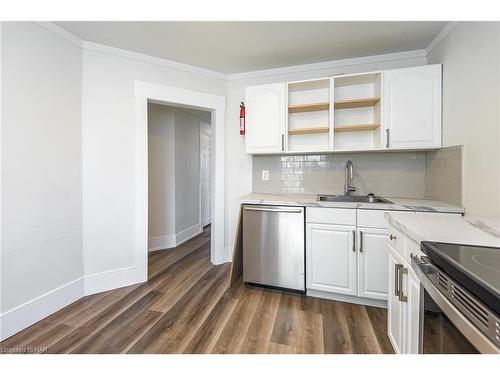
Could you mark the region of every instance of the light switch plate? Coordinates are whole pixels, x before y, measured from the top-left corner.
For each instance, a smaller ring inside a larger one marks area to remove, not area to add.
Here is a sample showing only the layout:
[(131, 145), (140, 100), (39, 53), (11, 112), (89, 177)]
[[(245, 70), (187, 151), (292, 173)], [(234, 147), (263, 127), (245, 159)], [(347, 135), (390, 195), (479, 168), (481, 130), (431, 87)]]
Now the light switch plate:
[(268, 181), (269, 179), (269, 171), (267, 170), (263, 170), (262, 173), (262, 180), (264, 181)]
[(246, 159), (242, 158), (239, 160), (238, 169), (240, 171), (245, 171), (246, 169), (246, 165), (245, 160)]

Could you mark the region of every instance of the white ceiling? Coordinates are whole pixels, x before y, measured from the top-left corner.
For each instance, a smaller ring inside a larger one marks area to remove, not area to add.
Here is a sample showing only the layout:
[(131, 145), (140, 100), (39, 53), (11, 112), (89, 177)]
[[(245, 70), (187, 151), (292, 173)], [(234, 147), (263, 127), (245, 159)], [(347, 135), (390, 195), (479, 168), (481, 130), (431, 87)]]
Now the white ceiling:
[(316, 22), (112, 22), (55, 22), (61, 27), (84, 40), (141, 53), (228, 74), (311, 63), (420, 49), (424, 49), (443, 28), (447, 22), (342, 22), (336, 21)]

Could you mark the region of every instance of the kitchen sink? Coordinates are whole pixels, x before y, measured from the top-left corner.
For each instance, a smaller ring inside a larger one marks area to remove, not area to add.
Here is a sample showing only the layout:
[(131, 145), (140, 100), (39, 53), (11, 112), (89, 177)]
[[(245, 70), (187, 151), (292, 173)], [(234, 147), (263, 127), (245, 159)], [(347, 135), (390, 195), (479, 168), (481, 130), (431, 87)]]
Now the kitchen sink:
[(381, 197), (373, 195), (374, 194), (370, 194), (366, 196), (350, 195), (317, 195), (316, 201), (339, 202), (344, 202), (365, 203), (385, 203), (391, 204), (394, 203)]

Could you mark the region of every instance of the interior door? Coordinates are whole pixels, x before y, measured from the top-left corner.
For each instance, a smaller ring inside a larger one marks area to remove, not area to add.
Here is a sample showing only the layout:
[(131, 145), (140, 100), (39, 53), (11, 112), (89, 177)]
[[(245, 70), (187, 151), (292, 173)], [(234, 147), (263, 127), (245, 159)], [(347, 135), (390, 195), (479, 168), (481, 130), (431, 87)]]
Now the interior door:
[(308, 258), (307, 287), (311, 289), (348, 295), (356, 295), (356, 250), (354, 246), (355, 236), (355, 227), (351, 226), (322, 224), (307, 224), (306, 246)]
[(387, 268), (388, 250), (388, 230), (384, 229), (367, 228), (359, 227), (358, 232), (358, 296), (363, 297), (382, 300), (387, 300), (388, 280)]
[(200, 123), (200, 183), (201, 205), (201, 222), (203, 227), (211, 223), (211, 150), (211, 126), (206, 123)]
[(384, 106), (383, 117), (383, 123), (386, 133), (386, 147), (400, 149), (431, 148), (441, 148), (441, 89), (442, 85), (441, 78), (441, 64), (431, 65), (384, 71), (383, 76), (384, 86), (383, 90), (384, 94), (383, 99)]
[(281, 83), (257, 86), (250, 86), (246, 88), (245, 102), (246, 112), (246, 152), (254, 154), (285, 151), (286, 105), (286, 83)]

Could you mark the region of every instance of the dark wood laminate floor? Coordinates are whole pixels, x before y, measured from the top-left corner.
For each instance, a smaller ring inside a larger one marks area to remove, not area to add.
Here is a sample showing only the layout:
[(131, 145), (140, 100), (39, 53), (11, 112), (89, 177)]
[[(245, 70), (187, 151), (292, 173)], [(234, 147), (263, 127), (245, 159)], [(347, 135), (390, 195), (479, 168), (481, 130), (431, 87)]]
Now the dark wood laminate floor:
[(203, 233), (173, 250), (158, 251), (149, 255), (149, 282), (85, 297), (0, 343), (3, 353), (9, 348), (38, 348), (38, 352), (59, 353), (393, 353), (386, 332), (386, 310), (308, 297), (301, 295), (265, 289), (246, 287), (241, 283), (235, 288), (227, 289), (230, 265), (213, 266), (209, 261), (210, 243), (209, 226)]

